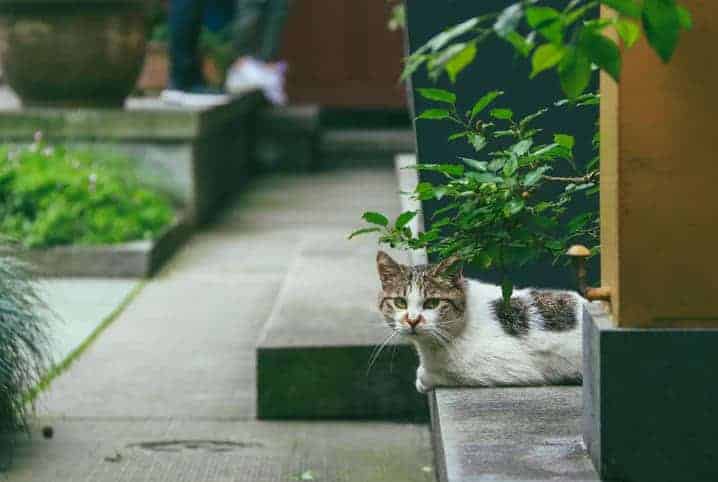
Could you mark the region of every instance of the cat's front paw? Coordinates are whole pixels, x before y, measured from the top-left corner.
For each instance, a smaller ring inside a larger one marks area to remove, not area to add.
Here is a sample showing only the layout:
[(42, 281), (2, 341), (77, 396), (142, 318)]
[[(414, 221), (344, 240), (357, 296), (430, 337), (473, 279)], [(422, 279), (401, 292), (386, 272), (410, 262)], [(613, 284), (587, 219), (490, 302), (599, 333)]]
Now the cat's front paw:
[(416, 378), (415, 386), (418, 392), (422, 394), (426, 394), (434, 387), (424, 385), (424, 384), (420, 378)]
[(423, 367), (420, 366), (417, 370), (415, 386), (418, 392), (424, 394), (428, 393), (432, 388), (433, 390), (434, 385), (430, 383)]

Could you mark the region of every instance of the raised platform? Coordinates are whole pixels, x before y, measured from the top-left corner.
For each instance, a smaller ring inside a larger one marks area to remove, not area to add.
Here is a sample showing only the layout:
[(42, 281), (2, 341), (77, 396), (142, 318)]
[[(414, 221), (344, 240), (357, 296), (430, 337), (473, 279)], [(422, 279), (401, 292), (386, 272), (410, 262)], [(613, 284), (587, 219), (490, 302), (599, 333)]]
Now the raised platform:
[(39, 249), (18, 249), (0, 245), (0, 254), (11, 254), (29, 263), (36, 274), (50, 278), (75, 277), (124, 278), (140, 278), (149, 277), (159, 270), (165, 262), (169, 260), (189, 237), (193, 229), (188, 220), (183, 217), (167, 227), (155, 240), (144, 240), (110, 245), (88, 246), (79, 245), (61, 246)]
[(412, 347), (405, 344), (390, 344), (370, 367), (372, 354), (390, 332), (374, 306), (379, 287), (375, 264), (376, 249), (373, 243), (344, 241), (339, 243), (330, 239), (305, 244), (289, 273), (261, 339), (257, 351), (258, 417), (264, 419), (316, 419), (321, 418), (411, 420), (426, 420), (428, 415), (426, 397), (417, 393), (414, 387), (417, 359)]
[(599, 480), (581, 439), (581, 387), (532, 387), (528, 388), (476, 388), (436, 389), (430, 395), (432, 434), (436, 469), (439, 482), (468, 482), (491, 481), (513, 482), (526, 481), (544, 481), (571, 482)]
[(718, 412), (716, 405), (718, 394), (715, 368), (718, 364), (718, 329), (639, 329), (617, 328), (610, 316), (600, 304), (592, 303), (584, 313), (584, 437), (595, 465), (605, 480), (668, 482), (676, 481), (718, 481), (718, 468), (713, 461), (718, 453), (716, 443)]
[(21, 144), (32, 142), (34, 133), (41, 130), (48, 141), (124, 152), (136, 160), (143, 176), (150, 183), (170, 193), (186, 210), (191, 222), (201, 223), (209, 219), (222, 199), (237, 190), (252, 169), (252, 151), (254, 116), (262, 102), (260, 94), (254, 93), (237, 98), (223, 105), (201, 109), (179, 108), (166, 105), (157, 98), (142, 98), (128, 99), (125, 109), (100, 109), (22, 108), (10, 90), (2, 89), (0, 93), (0, 141)]

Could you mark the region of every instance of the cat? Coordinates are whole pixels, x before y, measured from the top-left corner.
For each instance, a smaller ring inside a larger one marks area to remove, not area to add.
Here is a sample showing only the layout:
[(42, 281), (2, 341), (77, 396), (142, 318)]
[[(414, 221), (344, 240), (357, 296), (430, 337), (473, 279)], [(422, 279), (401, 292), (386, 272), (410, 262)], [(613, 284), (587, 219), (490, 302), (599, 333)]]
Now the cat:
[(379, 298), (379, 309), (392, 331), (391, 336), (398, 335), (409, 340), (417, 350), (420, 362), (416, 375), (416, 389), (422, 394), (438, 386), (521, 386), (567, 384), (580, 384), (582, 379), (581, 316), (585, 300), (576, 293), (567, 291), (530, 289), (513, 290), (510, 310), (504, 307), (501, 287), (462, 277), (461, 269), (454, 269), (461, 263), (458, 257), (450, 257), (436, 264), (409, 266), (400, 264), (382, 251), (378, 251), (377, 265), (382, 288)]

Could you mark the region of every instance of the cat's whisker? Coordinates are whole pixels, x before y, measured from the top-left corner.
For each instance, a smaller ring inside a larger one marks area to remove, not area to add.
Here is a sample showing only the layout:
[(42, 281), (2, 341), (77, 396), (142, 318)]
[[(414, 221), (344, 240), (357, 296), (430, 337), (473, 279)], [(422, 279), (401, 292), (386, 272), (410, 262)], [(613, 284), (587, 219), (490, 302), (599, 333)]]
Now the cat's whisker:
[(370, 372), (377, 360), (383, 350), (388, 344), (398, 333), (398, 331), (393, 331), (390, 335), (386, 337), (384, 341), (372, 352), (367, 370), (367, 376), (369, 376)]

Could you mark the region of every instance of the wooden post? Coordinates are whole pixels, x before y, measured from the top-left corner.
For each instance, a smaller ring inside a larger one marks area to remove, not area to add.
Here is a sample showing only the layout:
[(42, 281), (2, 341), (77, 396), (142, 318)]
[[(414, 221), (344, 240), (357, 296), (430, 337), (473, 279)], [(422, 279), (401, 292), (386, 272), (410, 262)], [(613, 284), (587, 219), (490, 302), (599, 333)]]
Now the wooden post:
[(622, 79), (618, 85), (603, 73), (601, 79), (601, 174), (602, 284), (611, 288), (611, 312), (618, 327), (648, 327), (665, 328), (718, 327), (718, 132), (718, 2), (703, 0), (684, 0), (683, 4), (692, 12), (694, 28), (681, 36), (679, 47), (668, 66), (662, 63), (644, 40), (625, 53)]

